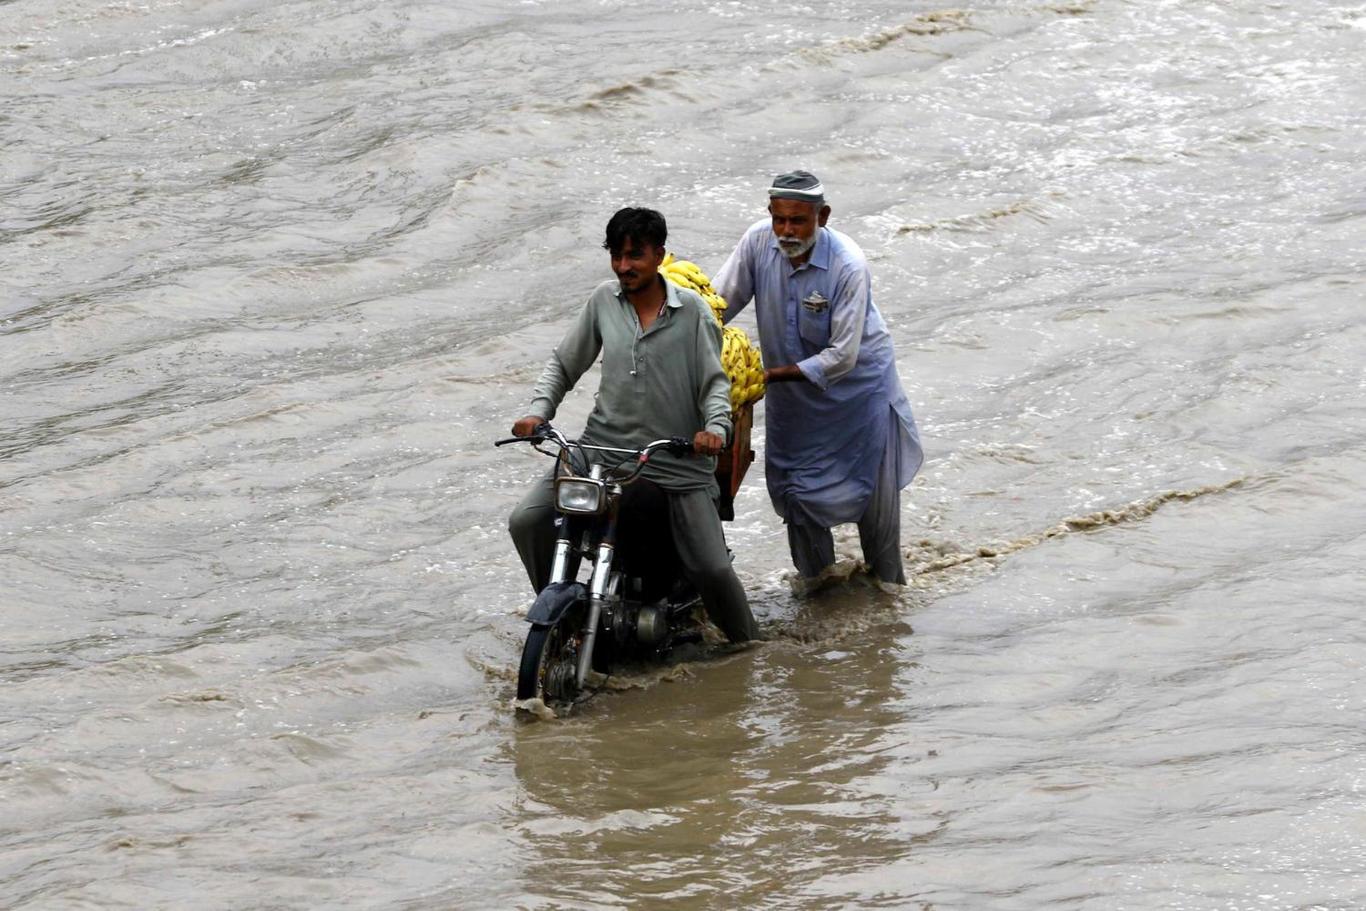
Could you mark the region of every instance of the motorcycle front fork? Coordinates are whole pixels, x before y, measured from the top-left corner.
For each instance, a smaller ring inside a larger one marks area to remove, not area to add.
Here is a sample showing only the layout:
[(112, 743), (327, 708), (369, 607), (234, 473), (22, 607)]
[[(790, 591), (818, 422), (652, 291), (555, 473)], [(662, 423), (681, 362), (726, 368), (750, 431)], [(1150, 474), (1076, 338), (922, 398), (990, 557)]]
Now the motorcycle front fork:
[[(579, 687), (583, 687), (592, 663), (592, 656), (598, 628), (605, 603), (614, 593), (621, 580), (614, 577), (612, 570), (614, 559), (614, 534), (608, 534), (598, 546), (589, 585), (589, 607), (582, 632), (581, 644), (576, 671), (576, 682)], [(571, 572), (575, 563), (574, 551), (569, 534), (569, 523), (565, 522), (560, 528), (561, 534), (557, 539), (552, 565), (551, 582), (567, 581), (577, 572)], [(584, 548), (589, 543), (585, 532)]]
[(602, 611), (608, 592), (614, 553), (614, 545), (605, 542), (599, 545), (589, 588), (590, 597), (588, 614), (583, 631), (583, 643), (578, 662), (576, 681), (579, 687), (583, 687), (590, 669), (593, 650)]

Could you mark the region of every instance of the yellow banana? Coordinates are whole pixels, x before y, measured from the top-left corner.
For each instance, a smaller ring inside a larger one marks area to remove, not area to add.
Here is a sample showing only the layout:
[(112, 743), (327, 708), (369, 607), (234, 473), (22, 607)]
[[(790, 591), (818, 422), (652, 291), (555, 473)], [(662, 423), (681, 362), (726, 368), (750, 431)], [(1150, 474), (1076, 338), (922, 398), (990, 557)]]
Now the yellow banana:
[[(731, 382), (730, 397), (732, 412), (737, 412), (743, 407), (763, 397), (765, 390), (761, 355), (744, 330), (737, 326), (725, 326), (722, 335), (721, 363)], [(722, 324), (722, 315), (728, 304), (714, 289), (708, 276), (694, 262), (678, 259), (671, 253), (667, 253), (660, 267), (660, 273), (676, 285), (696, 292), (705, 300), (718, 324)]]

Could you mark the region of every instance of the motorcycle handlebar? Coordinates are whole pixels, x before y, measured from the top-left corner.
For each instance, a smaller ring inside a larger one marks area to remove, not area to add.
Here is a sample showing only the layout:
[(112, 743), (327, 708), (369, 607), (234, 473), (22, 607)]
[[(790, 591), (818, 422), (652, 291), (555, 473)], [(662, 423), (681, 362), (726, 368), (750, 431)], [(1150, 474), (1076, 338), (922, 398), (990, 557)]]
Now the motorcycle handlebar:
[(626, 458), (635, 457), (642, 465), (655, 450), (666, 449), (677, 456), (695, 452), (692, 440), (682, 437), (675, 437), (653, 441), (642, 447), (631, 449), (590, 445), (565, 438), (548, 423), (543, 423), (537, 427), (533, 433), (524, 437), (516, 436), (495, 440), (494, 445), (499, 447), (513, 443), (522, 443), (537, 444), (547, 441), (555, 442), (560, 449), (565, 450), (572, 448), (592, 451), (616, 453)]
[(665, 443), (665, 447), (672, 453), (678, 455), (691, 453), (695, 450), (692, 441), (681, 437), (673, 437), (666, 441), (657, 441)]
[(557, 435), (549, 423), (545, 422), (536, 426), (532, 433), (523, 437), (516, 436), (495, 440), (494, 445), (499, 447), (507, 444), (520, 442), (527, 443), (538, 443), (548, 439), (554, 439)]

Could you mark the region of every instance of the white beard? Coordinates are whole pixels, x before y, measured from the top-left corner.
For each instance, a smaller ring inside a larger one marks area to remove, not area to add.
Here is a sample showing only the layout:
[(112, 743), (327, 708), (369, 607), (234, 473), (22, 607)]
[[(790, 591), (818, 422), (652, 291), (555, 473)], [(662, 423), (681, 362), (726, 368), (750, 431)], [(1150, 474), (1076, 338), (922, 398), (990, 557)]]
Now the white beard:
[(813, 247), (816, 241), (816, 231), (811, 236), (805, 240), (795, 237), (777, 237), (780, 249), (787, 258), (791, 259), (800, 257)]

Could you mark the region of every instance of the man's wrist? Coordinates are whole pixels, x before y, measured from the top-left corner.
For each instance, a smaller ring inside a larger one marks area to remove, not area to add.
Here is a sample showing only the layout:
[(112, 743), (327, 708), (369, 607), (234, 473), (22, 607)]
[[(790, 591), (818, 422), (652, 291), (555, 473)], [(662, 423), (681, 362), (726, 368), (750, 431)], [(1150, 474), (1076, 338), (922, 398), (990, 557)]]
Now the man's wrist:
[(785, 365), (766, 369), (765, 378), (765, 383), (801, 381), (806, 380), (806, 376), (797, 365)]

